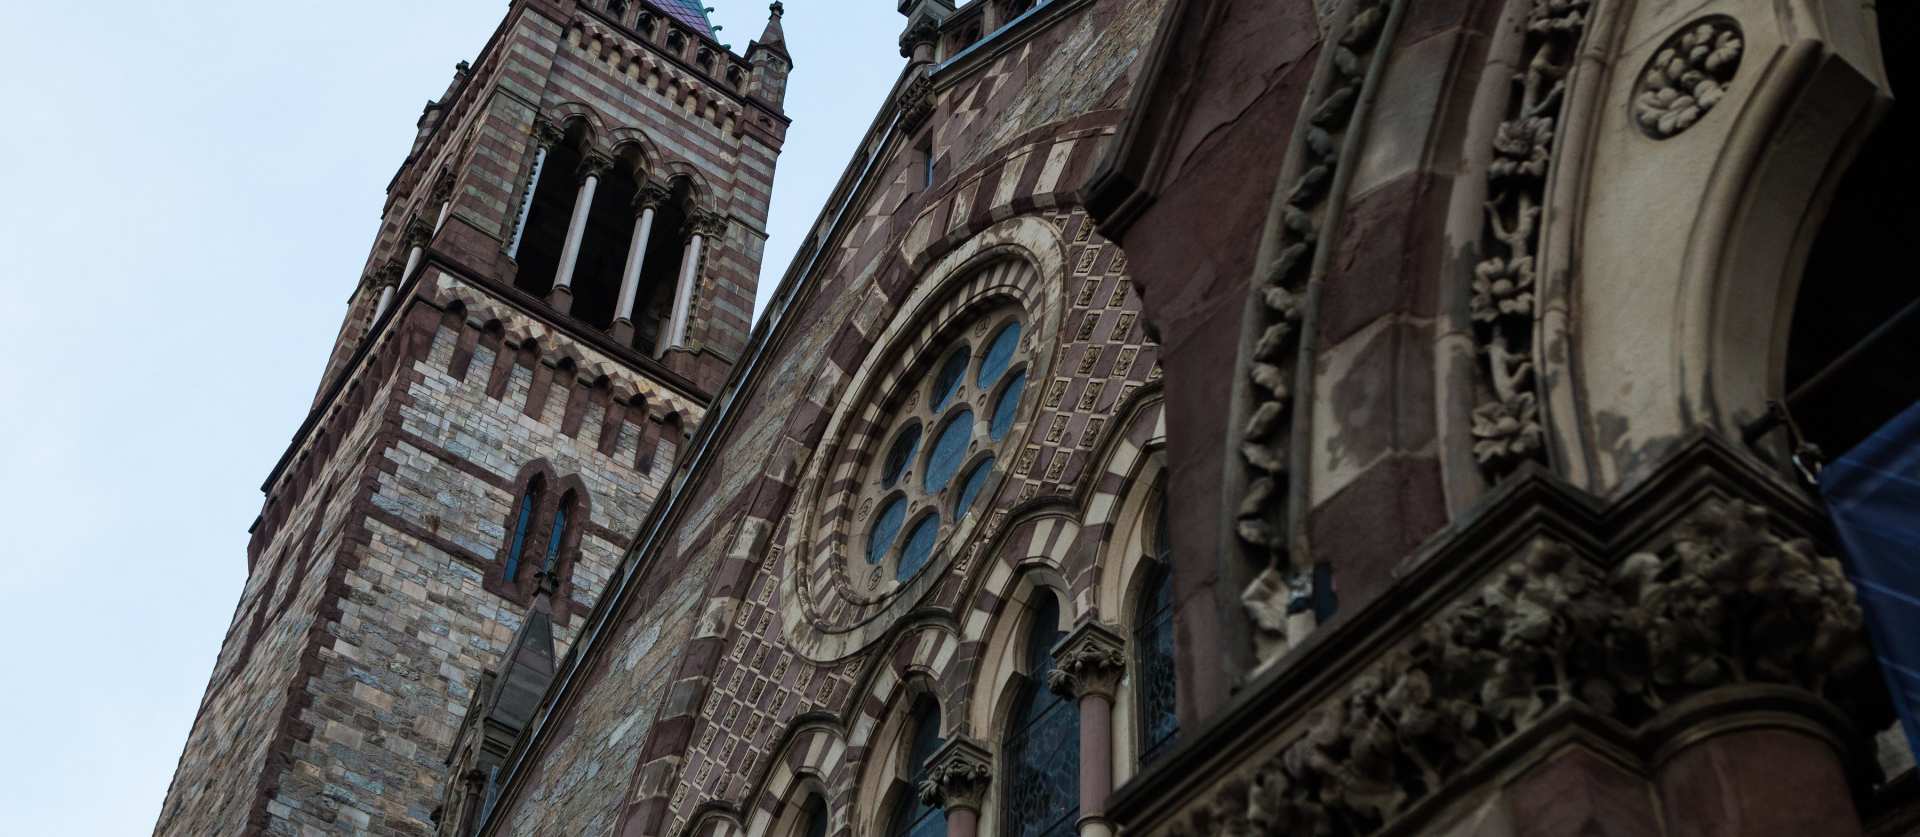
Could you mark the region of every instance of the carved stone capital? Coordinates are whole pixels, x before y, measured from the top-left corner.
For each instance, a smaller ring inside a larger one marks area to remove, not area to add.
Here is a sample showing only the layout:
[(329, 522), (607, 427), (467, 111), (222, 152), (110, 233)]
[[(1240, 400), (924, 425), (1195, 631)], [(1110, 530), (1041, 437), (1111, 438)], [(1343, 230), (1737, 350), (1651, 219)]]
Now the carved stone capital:
[(709, 241), (715, 240), (724, 233), (728, 223), (726, 217), (718, 213), (703, 211), (699, 211), (691, 214), (686, 227), (688, 236), (698, 235)]
[(657, 209), (671, 201), (672, 191), (665, 185), (649, 181), (638, 190), (632, 203), (632, 207), (636, 214), (648, 208)]
[(536, 141), (542, 148), (551, 149), (557, 146), (564, 140), (565, 132), (559, 125), (544, 119), (536, 119), (533, 128), (533, 134)]
[(374, 288), (394, 287), (398, 285), (404, 264), (396, 259), (390, 259), (375, 270), (371, 277), (371, 283)]
[(576, 172), (576, 174), (583, 183), (588, 177), (601, 178), (615, 165), (611, 158), (598, 152), (589, 151), (583, 157)]
[(905, 30), (899, 40), (900, 53), (902, 58), (912, 58), (916, 47), (936, 45), (939, 33), (937, 25), (931, 19), (921, 19)]
[(403, 240), (407, 248), (424, 247), (430, 242), (434, 231), (431, 223), (417, 217), (408, 222), (403, 232)]
[(930, 757), (926, 776), (917, 789), (921, 802), (930, 805), (939, 805), (949, 812), (959, 809), (979, 810), (984, 796), (991, 783), (992, 755), (983, 745), (963, 735), (955, 735)]
[(1126, 670), (1125, 636), (1118, 627), (1090, 621), (1074, 629), (1054, 649), (1055, 669), (1048, 674), (1048, 687), (1056, 693), (1077, 698), (1094, 694), (1112, 699)]
[(455, 181), (452, 171), (444, 171), (436, 179), (430, 192), (429, 202), (436, 207), (452, 198)]

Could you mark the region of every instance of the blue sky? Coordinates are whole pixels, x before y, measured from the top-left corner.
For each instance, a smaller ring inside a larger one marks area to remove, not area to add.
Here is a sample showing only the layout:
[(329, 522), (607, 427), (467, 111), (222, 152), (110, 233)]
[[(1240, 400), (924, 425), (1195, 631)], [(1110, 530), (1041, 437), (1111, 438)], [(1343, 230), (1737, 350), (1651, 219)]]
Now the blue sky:
[[(0, 766), (0, 835), (149, 834), (244, 579), (246, 530), (260, 507), (259, 485), (302, 419), (377, 223), (385, 186), (407, 150), (422, 103), (444, 90), (456, 60), (472, 59), (506, 9), (501, 0), (336, 0), (319, 3), (109, 2), (10, 3), (0, 83), (11, 117), (0, 139), (0, 314), (5, 314), (7, 358), (0, 372), (0, 624), (10, 649), (0, 708), (10, 727)], [(902, 64), (895, 41), (902, 23), (890, 0), (787, 0), (786, 31), (797, 66), (786, 106), (794, 121), (776, 182), (761, 292), (771, 291)], [(741, 51), (766, 23), (766, 3), (712, 0), (721, 39)]]

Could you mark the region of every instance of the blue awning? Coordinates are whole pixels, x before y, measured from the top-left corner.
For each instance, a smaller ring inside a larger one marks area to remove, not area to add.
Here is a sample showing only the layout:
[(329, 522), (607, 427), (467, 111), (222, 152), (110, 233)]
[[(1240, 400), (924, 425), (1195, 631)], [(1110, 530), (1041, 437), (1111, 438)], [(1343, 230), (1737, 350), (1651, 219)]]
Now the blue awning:
[(1819, 485), (1846, 551), (1842, 562), (1857, 590), (1877, 656), (1912, 749), (1920, 754), (1920, 405), (1913, 406), (1822, 471)]

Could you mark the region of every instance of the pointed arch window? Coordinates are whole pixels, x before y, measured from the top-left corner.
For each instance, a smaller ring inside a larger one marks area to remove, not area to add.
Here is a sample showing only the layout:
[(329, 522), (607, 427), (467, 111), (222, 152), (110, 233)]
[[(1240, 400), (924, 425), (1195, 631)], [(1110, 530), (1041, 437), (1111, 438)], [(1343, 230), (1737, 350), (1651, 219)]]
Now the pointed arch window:
[(535, 474), (522, 496), (516, 516), (514, 529), (507, 554), (503, 577), (510, 583), (517, 578), (528, 535), (544, 481), (542, 476)]
[(802, 837), (826, 837), (829, 829), (829, 820), (827, 804), (824, 798), (818, 794), (810, 794), (807, 799), (804, 808), (801, 832)]
[(1078, 815), (1079, 751), (1079, 712), (1074, 700), (1054, 694), (1046, 685), (1046, 675), (1053, 667), (1052, 650), (1064, 634), (1059, 628), (1060, 605), (1051, 591), (1038, 591), (1024, 650), (1025, 672), (1006, 731), (1003, 751), (1006, 755), (1002, 833), (1016, 837), (1066, 837), (1075, 834)]
[(1166, 751), (1178, 732), (1179, 724), (1176, 709), (1176, 676), (1174, 664), (1172, 593), (1170, 565), (1171, 551), (1168, 537), (1166, 499), (1163, 491), (1160, 499), (1155, 530), (1155, 555), (1139, 600), (1132, 644), (1137, 657), (1136, 691), (1139, 721), (1140, 763), (1144, 766)]
[(897, 803), (885, 834), (889, 837), (943, 837), (947, 832), (946, 819), (943, 807), (924, 803), (917, 792), (920, 785), (928, 776), (927, 762), (941, 747), (940, 727), (941, 719), (939, 707), (932, 698), (923, 696), (914, 704), (907, 767), (906, 786)]

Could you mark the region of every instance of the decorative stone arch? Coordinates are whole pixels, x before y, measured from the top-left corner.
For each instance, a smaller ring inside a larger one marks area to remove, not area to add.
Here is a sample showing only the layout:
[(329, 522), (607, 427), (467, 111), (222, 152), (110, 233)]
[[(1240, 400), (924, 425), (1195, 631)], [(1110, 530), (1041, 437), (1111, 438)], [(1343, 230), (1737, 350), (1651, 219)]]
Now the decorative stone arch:
[(957, 715), (964, 712), (968, 729), (973, 730), (995, 758), (994, 780), (980, 807), (979, 834), (996, 834), (1003, 830), (998, 826), (1000, 801), (1004, 788), (998, 777), (1006, 776), (999, 744), (1004, 739), (1017, 696), (1018, 678), (1039, 676), (1023, 670), (1022, 647), (1033, 629), (1031, 603), (1038, 592), (1055, 595), (1060, 603), (1058, 630), (1069, 633), (1079, 620), (1065, 578), (1037, 558), (1023, 563), (1021, 571), (1010, 579), (979, 639), (969, 643), (977, 649), (965, 674), (971, 685), (964, 703), (949, 710)]
[(940, 712), (942, 738), (957, 734), (949, 691), (954, 679), (950, 676), (960, 644), (951, 626), (935, 622), (921, 622), (907, 626), (896, 633), (890, 646), (877, 656), (878, 665), (853, 705), (854, 714), (849, 737), (850, 816), (857, 820), (848, 824), (856, 834), (879, 834), (898, 803), (900, 794), (917, 790), (901, 786), (900, 775), (911, 775), (913, 765), (902, 762), (912, 731), (913, 711), (921, 698), (931, 699)]
[(665, 159), (652, 139), (641, 129), (629, 126), (621, 126), (611, 131), (606, 138), (610, 154), (617, 160), (630, 152), (637, 157), (640, 167), (635, 172), (636, 178), (643, 182), (665, 167)]
[[(1872, 10), (1861, 4), (1721, 0), (1683, 8), (1650, 4), (1599, 3), (1588, 25), (1586, 44), (1610, 59), (1571, 77), (1543, 225), (1541, 337), (1536, 341), (1548, 437), (1557, 468), (1588, 490), (1611, 494), (1633, 484), (1699, 427), (1734, 438), (1782, 392), (1786, 335), (1803, 264), (1834, 189), (1888, 99)], [(1702, 29), (1738, 39), (1732, 60), (1720, 65), (1721, 100), (1684, 121), (1648, 126), (1639, 98), (1659, 84), (1647, 71), (1654, 55)]]
[(741, 837), (747, 833), (735, 806), (722, 801), (713, 800), (704, 803), (695, 809), (687, 825), (679, 832), (686, 837)]
[(597, 151), (603, 152), (609, 148), (610, 131), (605, 127), (609, 123), (592, 105), (572, 100), (565, 100), (545, 106), (542, 114), (553, 124), (569, 132), (577, 125), (584, 128), (582, 152)]
[(798, 798), (795, 791), (803, 786), (810, 786), (824, 795), (827, 801), (832, 835), (849, 834), (850, 774), (847, 761), (848, 748), (845, 730), (830, 716), (820, 712), (799, 716), (789, 723), (782, 743), (774, 749), (775, 757), (760, 786), (748, 797), (757, 801), (747, 814), (745, 833), (751, 837), (784, 837), (792, 832), (775, 829), (776, 823), (791, 823), (790, 802)]
[(703, 212), (716, 214), (719, 210), (715, 193), (697, 166), (679, 159), (664, 159), (656, 157), (651, 159), (661, 160), (656, 171), (661, 180), (671, 188), (684, 181), (688, 188), (688, 216)]
[[(564, 501), (571, 497), (554, 565), (557, 587), (552, 602), (552, 617), (557, 624), (565, 625), (572, 611), (573, 569), (577, 562), (584, 532), (592, 518), (593, 497), (578, 474), (562, 474), (544, 457), (526, 462), (512, 481), (502, 522), (504, 535), (481, 581), (484, 588), (523, 607), (531, 605), (539, 586), (536, 576), (551, 538), (553, 528)], [(542, 486), (531, 509), (515, 579), (507, 579), (505, 572), (521, 505), (537, 478)]]

